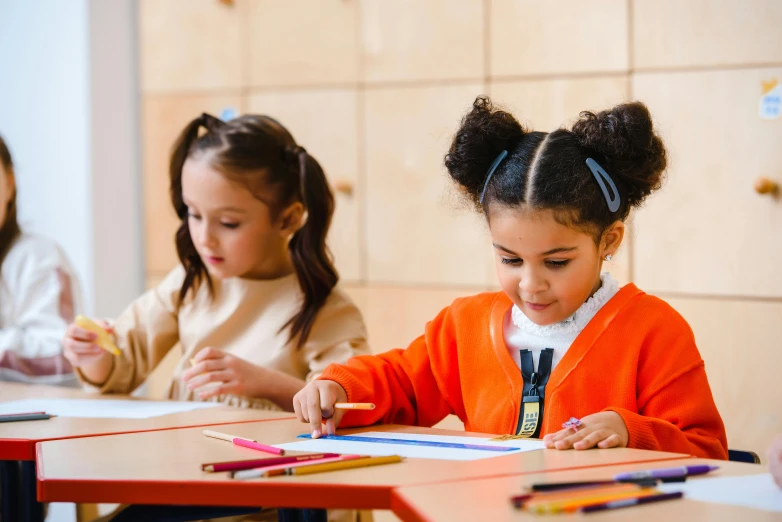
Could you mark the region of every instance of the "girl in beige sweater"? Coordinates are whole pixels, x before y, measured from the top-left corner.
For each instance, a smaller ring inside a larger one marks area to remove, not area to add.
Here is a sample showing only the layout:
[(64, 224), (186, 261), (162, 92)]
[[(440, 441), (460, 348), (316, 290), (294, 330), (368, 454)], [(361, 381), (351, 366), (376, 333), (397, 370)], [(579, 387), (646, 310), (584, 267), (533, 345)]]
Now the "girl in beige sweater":
[(334, 207), (334, 198), (319, 163), (275, 120), (266, 116), (246, 115), (225, 123), (205, 113), (186, 126), (175, 145), (170, 164), (171, 202), (182, 221), (175, 240), (181, 264), (162, 283), (133, 302), (111, 327), (122, 354), (115, 357), (95, 345), (96, 335), (71, 324), (63, 341), (65, 354), (82, 380), (106, 393), (129, 393), (141, 384), (169, 351), (176, 350), (180, 357), (169, 387), (169, 398), (181, 400), (211, 400), (238, 406), (292, 410), (292, 396), (330, 364), (367, 351), (365, 327), (358, 309), (337, 286), (338, 276), (325, 243)]

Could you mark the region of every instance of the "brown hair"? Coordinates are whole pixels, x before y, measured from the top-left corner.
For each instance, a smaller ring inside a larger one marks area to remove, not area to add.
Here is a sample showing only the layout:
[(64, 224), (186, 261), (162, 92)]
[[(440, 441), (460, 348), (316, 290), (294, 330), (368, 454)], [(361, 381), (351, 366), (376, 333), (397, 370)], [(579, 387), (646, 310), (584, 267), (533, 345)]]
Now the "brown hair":
[[(338, 281), (338, 275), (326, 244), (326, 238), (334, 210), (334, 198), (321, 166), (306, 150), (298, 145), (287, 129), (274, 119), (264, 115), (247, 115), (225, 122), (208, 114), (203, 114), (186, 125), (175, 143), (170, 164), (170, 187), (172, 202), (181, 224), (176, 234), (176, 244), (179, 258), (185, 268), (186, 274), (179, 296), (180, 303), (191, 289), (197, 289), (204, 279), (212, 292), (211, 278), (190, 237), (187, 215), (188, 211), (182, 196), (182, 168), (188, 158), (210, 152), (210, 165), (226, 176), (245, 183), (256, 196), (262, 191), (271, 195), (269, 205), (273, 217), (293, 203), (302, 202), (307, 216), (305, 223), (292, 237), (289, 243), (289, 250), (304, 299), (298, 312), (283, 328), (290, 326), (290, 340), (298, 336), (297, 346), (301, 346), (307, 339), (317, 314)], [(199, 137), (201, 128), (207, 131)]]
[[(7, 204), (5, 219), (0, 225), (0, 266), (11, 245), (20, 233), (20, 228), (17, 220), (16, 197), (16, 190)], [(0, 161), (7, 176), (14, 176), (14, 168), (12, 158), (10, 152), (1, 135), (0, 138)]]
[[(481, 96), (474, 101), (472, 110), (465, 116), (445, 158), (445, 164), (453, 180), (462, 187), (472, 202), (488, 216), (488, 206), (494, 202), (508, 206), (524, 205), (536, 209), (551, 209), (559, 223), (577, 227), (594, 234), (596, 241), (615, 220), (625, 220), (633, 207), (639, 206), (649, 194), (661, 187), (667, 158), (665, 147), (656, 132), (648, 109), (640, 102), (626, 103), (598, 113), (582, 112), (579, 120), (569, 129), (559, 129), (550, 133), (533, 131), (523, 128), (513, 115), (494, 107), (489, 98)], [(620, 202), (617, 210), (611, 211), (601, 190), (585, 161), (590, 157), (604, 168), (616, 185)], [(487, 182), (489, 167), (504, 149), (509, 153)]]

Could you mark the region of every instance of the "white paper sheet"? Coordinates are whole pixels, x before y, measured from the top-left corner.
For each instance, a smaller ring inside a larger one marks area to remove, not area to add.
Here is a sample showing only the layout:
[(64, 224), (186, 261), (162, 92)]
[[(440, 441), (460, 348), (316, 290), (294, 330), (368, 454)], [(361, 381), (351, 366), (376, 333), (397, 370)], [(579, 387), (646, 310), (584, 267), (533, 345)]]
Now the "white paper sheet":
[(283, 449), (293, 451), (318, 452), (331, 452), (347, 454), (356, 454), (376, 456), (391, 455), (398, 455), (410, 458), (421, 458), (445, 460), (477, 460), (542, 449), (545, 447), (543, 441), (531, 440), (491, 441), (484, 438), (449, 436), (427, 435), (392, 432), (367, 432), (355, 434), (358, 436), (385, 439), (425, 440), (427, 441), (520, 448), (516, 450), (502, 452), (453, 448), (447, 448), (388, 443), (380, 443), (338, 440), (325, 438), (315, 439), (302, 439), (297, 442), (275, 445)]
[(43, 411), (49, 414), (65, 417), (100, 418), (118, 418), (141, 419), (214, 407), (220, 404), (207, 402), (170, 401), (120, 400), (106, 399), (28, 399), (6, 402), (0, 402), (0, 414), (6, 414)]
[(659, 489), (667, 492), (680, 491), (684, 492), (685, 498), (698, 501), (741, 506), (762, 510), (782, 513), (782, 491), (774, 484), (773, 479), (769, 473), (734, 477), (690, 479), (684, 483), (671, 483), (658, 485)]

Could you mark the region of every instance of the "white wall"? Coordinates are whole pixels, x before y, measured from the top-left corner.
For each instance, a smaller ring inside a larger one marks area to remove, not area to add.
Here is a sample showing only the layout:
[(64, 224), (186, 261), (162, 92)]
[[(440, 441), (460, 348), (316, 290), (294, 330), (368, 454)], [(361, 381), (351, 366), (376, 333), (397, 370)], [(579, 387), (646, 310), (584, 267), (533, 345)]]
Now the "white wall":
[(143, 288), (139, 193), (138, 96), (135, 1), (131, 0), (0, 0), (0, 132), (9, 144), (16, 166), (21, 227), (56, 239), (68, 255), (80, 279), (87, 313), (107, 318), (120, 312)]

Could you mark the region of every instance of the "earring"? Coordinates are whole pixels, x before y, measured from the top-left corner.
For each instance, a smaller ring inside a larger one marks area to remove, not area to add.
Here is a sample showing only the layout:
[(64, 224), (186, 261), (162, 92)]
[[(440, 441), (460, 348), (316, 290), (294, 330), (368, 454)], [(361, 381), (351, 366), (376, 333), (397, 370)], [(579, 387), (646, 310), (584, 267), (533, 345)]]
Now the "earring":
[(611, 254), (607, 254), (604, 258), (605, 261), (610, 261), (613, 257), (613, 255)]

